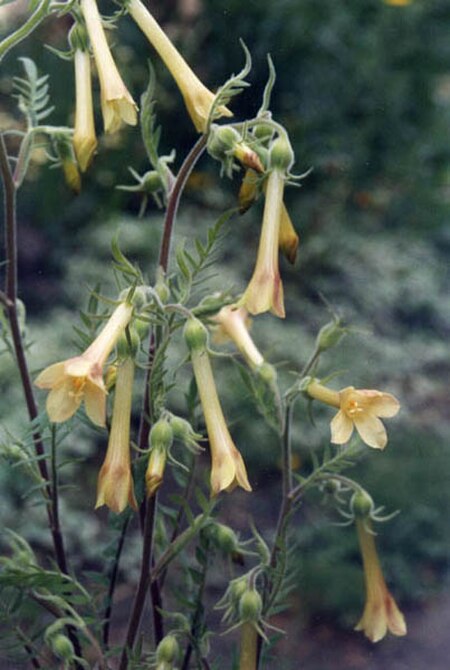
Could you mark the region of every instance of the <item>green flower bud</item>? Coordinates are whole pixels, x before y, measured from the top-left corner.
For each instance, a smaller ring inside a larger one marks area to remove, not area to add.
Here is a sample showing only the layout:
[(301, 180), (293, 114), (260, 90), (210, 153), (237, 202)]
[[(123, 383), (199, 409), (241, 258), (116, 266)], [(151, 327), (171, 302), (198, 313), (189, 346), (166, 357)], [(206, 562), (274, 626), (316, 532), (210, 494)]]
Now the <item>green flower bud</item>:
[(209, 154), (217, 160), (221, 161), (225, 160), (230, 153), (233, 153), (237, 144), (243, 140), (241, 136), (232, 126), (220, 126), (213, 124), (211, 127), (211, 131), (208, 139), (207, 148)]
[(229, 587), (228, 593), (231, 601), (233, 605), (238, 605), (243, 595), (248, 589), (247, 577), (245, 575), (231, 581)]
[(155, 285), (154, 289), (160, 300), (165, 305), (169, 300), (171, 295), (170, 290), (168, 286), (162, 277), (159, 277)]
[[(149, 301), (148, 289), (144, 286), (137, 286), (133, 292), (131, 298), (131, 303), (139, 313), (148, 303)], [(119, 296), (119, 301), (126, 301), (130, 293), (130, 288), (122, 290)]]
[(273, 138), (274, 130), (271, 125), (264, 123), (254, 125), (253, 132), (254, 137), (262, 142), (268, 141)]
[(252, 622), (256, 623), (260, 620), (262, 612), (262, 600), (260, 594), (255, 589), (251, 588), (245, 591), (241, 597), (239, 603), (239, 615), (241, 622)]
[(239, 551), (239, 543), (235, 532), (228, 526), (218, 523), (214, 523), (212, 527), (212, 539), (219, 549), (219, 550), (225, 554), (232, 554)]
[(317, 346), (320, 351), (324, 351), (337, 345), (342, 338), (346, 334), (346, 330), (342, 328), (338, 320), (333, 320), (322, 327), (319, 332), (316, 340)]
[(173, 431), (170, 423), (166, 418), (161, 418), (152, 426), (149, 437), (149, 443), (152, 449), (155, 449), (167, 451), (172, 446), (173, 440)]
[(142, 190), (149, 194), (156, 193), (164, 188), (160, 174), (156, 170), (152, 170), (145, 173), (142, 178)]
[(141, 341), (147, 337), (150, 327), (149, 322), (143, 319), (137, 318), (133, 322), (134, 329), (137, 335)]
[(362, 490), (357, 490), (353, 495), (350, 502), (350, 506), (351, 510), (355, 517), (364, 518), (370, 517), (374, 509), (374, 503), (372, 498), (366, 491)]
[(169, 634), (164, 637), (158, 645), (156, 651), (156, 660), (157, 664), (162, 663), (166, 663), (170, 664), (170, 668), (177, 661), (179, 654), (179, 645), (175, 636)]
[(74, 648), (72, 643), (68, 637), (62, 634), (58, 634), (51, 638), (50, 644), (53, 652), (58, 658), (66, 661), (70, 661), (75, 656)]
[(291, 145), (288, 139), (284, 137), (278, 137), (272, 144), (270, 148), (270, 164), (271, 168), (288, 172), (292, 166), (295, 158)]
[(205, 326), (196, 318), (190, 318), (186, 323), (184, 329), (184, 339), (190, 351), (200, 351), (206, 349), (208, 338), (208, 332)]

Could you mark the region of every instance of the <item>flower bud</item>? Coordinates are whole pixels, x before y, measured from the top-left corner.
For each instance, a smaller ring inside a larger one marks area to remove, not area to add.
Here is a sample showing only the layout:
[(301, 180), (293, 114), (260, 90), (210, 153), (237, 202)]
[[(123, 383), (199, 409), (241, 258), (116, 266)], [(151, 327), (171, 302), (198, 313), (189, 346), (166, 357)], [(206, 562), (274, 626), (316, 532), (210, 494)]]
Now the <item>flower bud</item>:
[(255, 138), (262, 142), (268, 141), (273, 137), (274, 131), (273, 127), (266, 123), (260, 123), (255, 125), (253, 129), (253, 134)]
[(177, 661), (179, 654), (179, 645), (175, 636), (169, 634), (164, 637), (158, 645), (156, 651), (156, 663), (158, 664), (165, 663), (173, 665)]
[(211, 538), (222, 553), (227, 554), (233, 554), (239, 551), (239, 543), (235, 532), (229, 527), (223, 524), (215, 523), (212, 526)]
[(352, 497), (350, 502), (350, 506), (351, 510), (355, 517), (364, 518), (370, 517), (374, 509), (374, 502), (371, 496), (364, 490), (362, 489), (355, 492)]
[(65, 661), (69, 661), (73, 659), (75, 654), (74, 648), (72, 643), (66, 635), (58, 634), (51, 638), (50, 644), (53, 652), (57, 657)]
[(242, 595), (239, 602), (239, 616), (241, 622), (249, 622), (256, 623), (260, 620), (262, 612), (262, 600), (260, 594), (253, 588), (249, 588)]
[(232, 126), (219, 126), (215, 124), (212, 124), (207, 146), (208, 153), (217, 160), (222, 161), (226, 159), (228, 155), (233, 153), (236, 147), (242, 140), (241, 135)]
[(200, 351), (206, 349), (208, 338), (208, 332), (205, 326), (196, 318), (190, 318), (186, 323), (184, 329), (184, 339), (190, 351)]
[(346, 333), (346, 329), (342, 328), (339, 320), (335, 319), (334, 320), (324, 325), (319, 332), (316, 339), (317, 347), (320, 351), (324, 351), (337, 345), (342, 338)]
[(165, 304), (169, 301), (171, 293), (169, 287), (164, 279), (163, 273), (159, 273), (156, 283), (154, 287), (155, 291), (159, 298), (162, 303)]
[(167, 452), (165, 449), (157, 448), (152, 448), (145, 476), (146, 492), (147, 497), (153, 496), (162, 484), (167, 458)]
[(290, 143), (288, 139), (284, 137), (278, 137), (272, 144), (270, 148), (270, 165), (272, 169), (276, 169), (288, 172), (292, 166), (295, 157)]
[(167, 451), (172, 446), (173, 440), (173, 431), (170, 423), (166, 418), (161, 418), (152, 426), (149, 437), (149, 444), (152, 449), (158, 449)]
[(153, 194), (156, 193), (164, 188), (162, 181), (161, 176), (158, 171), (152, 170), (147, 172), (143, 175), (142, 182), (142, 190), (149, 194)]

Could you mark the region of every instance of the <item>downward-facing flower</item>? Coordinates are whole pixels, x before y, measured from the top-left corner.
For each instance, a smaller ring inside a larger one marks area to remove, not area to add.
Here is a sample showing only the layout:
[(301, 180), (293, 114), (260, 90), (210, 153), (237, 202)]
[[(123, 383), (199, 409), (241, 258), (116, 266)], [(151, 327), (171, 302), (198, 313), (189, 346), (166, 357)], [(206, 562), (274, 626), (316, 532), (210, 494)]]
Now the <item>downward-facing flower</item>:
[(331, 442), (335, 444), (344, 444), (348, 442), (355, 427), (364, 442), (369, 446), (378, 449), (384, 449), (387, 443), (387, 434), (384, 426), (380, 419), (394, 417), (400, 409), (400, 403), (393, 395), (375, 390), (363, 389), (356, 389), (352, 386), (344, 388), (339, 392), (326, 388), (314, 380), (308, 386), (307, 391), (310, 396), (340, 409), (331, 422)]
[(283, 201), (284, 177), (280, 171), (274, 169), (268, 177), (262, 226), (256, 263), (253, 275), (239, 303), (243, 306), (252, 314), (258, 314), (269, 310), (277, 316), (284, 318), (285, 313), (282, 281), (279, 273), (278, 248), (281, 210)]
[(297, 251), (299, 243), (299, 237), (293, 226), (290, 216), (284, 202), (283, 202), (281, 210), (281, 215), (279, 234), (279, 249), (290, 263), (294, 265), (297, 255)]
[(130, 424), (135, 363), (132, 357), (127, 357), (117, 366), (117, 373), (111, 427), (106, 456), (98, 477), (96, 508), (106, 504), (114, 513), (121, 513), (128, 504), (135, 509), (137, 508), (131, 471), (130, 448)]
[[(158, 53), (175, 80), (178, 87), (184, 99), (185, 105), (197, 131), (201, 133), (205, 131), (212, 106), (216, 96), (202, 84), (156, 21), (140, 0), (129, 0), (126, 7), (132, 17)], [(221, 106), (217, 111), (219, 116), (232, 116), (231, 112), (225, 107)]]
[(103, 380), (103, 367), (109, 355), (131, 318), (133, 306), (124, 302), (119, 304), (100, 333), (83, 354), (52, 365), (48, 367), (40, 373), (35, 382), (38, 387), (44, 389), (50, 389), (46, 405), (47, 412), (51, 421), (57, 423), (66, 421), (75, 413), (84, 399), (87, 416), (97, 425), (104, 426), (106, 414), (106, 390)]
[(103, 28), (100, 15), (95, 0), (81, 0), (81, 7), (92, 47), (100, 81), (101, 93), (101, 103), (105, 132), (114, 132), (118, 130), (123, 122), (135, 126), (137, 122), (137, 106), (122, 80), (110, 51)]
[(91, 162), (97, 146), (97, 140), (95, 131), (91, 83), (90, 56), (88, 51), (76, 48), (74, 57), (76, 96), (75, 125), (73, 139), (73, 144), (78, 163), (82, 172), (86, 171)]
[(190, 351), (191, 361), (204, 415), (211, 453), (212, 463), (210, 482), (212, 494), (216, 495), (222, 490), (231, 491), (238, 485), (246, 490), (251, 491), (244, 462), (232, 439), (227, 427), (220, 403), (215, 384), (207, 348), (207, 330), (197, 319), (193, 318), (187, 321), (184, 333), (185, 340)]
[[(363, 561), (366, 601), (362, 617), (354, 629), (362, 632), (374, 643), (382, 639), (388, 630), (396, 636), (403, 636), (407, 633), (407, 629), (404, 617), (387, 587), (385, 582), (376, 548), (374, 534), (371, 527), (370, 517), (366, 514), (361, 515), (355, 512), (355, 522)], [(360, 494), (355, 494), (355, 499)]]
[(264, 363), (264, 359), (255, 344), (249, 332), (249, 318), (247, 310), (243, 307), (237, 307), (234, 305), (228, 305), (223, 307), (213, 319), (218, 325), (214, 333), (214, 339), (218, 342), (222, 342), (231, 339), (252, 368), (257, 368)]

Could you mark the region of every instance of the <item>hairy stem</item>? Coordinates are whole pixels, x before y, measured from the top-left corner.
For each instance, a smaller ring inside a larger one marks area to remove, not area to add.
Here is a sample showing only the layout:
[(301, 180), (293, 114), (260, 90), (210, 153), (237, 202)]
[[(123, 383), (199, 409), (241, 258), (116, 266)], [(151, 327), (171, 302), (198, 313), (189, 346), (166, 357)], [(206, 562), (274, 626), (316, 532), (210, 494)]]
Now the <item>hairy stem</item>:
[(4, 39), (0, 44), (0, 62), (5, 55), (7, 52), (22, 41), (35, 30), (35, 29), (47, 15), (51, 0), (41, 0), (35, 11), (33, 13), (19, 28)]

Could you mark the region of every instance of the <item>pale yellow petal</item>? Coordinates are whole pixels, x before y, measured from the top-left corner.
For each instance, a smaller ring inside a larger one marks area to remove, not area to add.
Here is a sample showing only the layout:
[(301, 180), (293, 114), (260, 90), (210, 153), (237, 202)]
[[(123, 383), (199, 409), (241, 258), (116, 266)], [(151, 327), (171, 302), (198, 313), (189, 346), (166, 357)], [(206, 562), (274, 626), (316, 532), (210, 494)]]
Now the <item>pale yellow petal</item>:
[(341, 409), (335, 416), (332, 420), (330, 425), (331, 433), (331, 442), (334, 444), (344, 444), (348, 442), (352, 434), (353, 430), (353, 423)]
[(354, 418), (354, 424), (362, 440), (369, 446), (378, 449), (384, 449), (387, 443), (387, 436), (385, 428), (381, 421), (377, 417), (366, 412), (365, 412)]
[(240, 452), (236, 448), (235, 461), (236, 479), (238, 484), (245, 490), (249, 492), (253, 490), (249, 482), (245, 464)]
[(65, 366), (65, 374), (74, 377), (85, 378), (90, 372), (93, 364), (90, 360), (82, 356), (78, 356), (73, 358), (66, 361)]
[(57, 384), (63, 381), (65, 374), (65, 362), (60, 362), (49, 366), (40, 373), (34, 382), (37, 387), (44, 389), (51, 388)]
[(227, 455), (220, 454), (216, 457), (213, 456), (213, 462), (212, 464), (210, 482), (212, 495), (216, 495), (224, 490), (231, 490), (238, 484), (235, 482), (236, 476), (236, 472), (233, 459)]
[(389, 631), (393, 634), (397, 636), (403, 636), (407, 634), (407, 627), (405, 619), (402, 613), (399, 609), (393, 597), (389, 595), (389, 599), (386, 603), (386, 607)]
[(47, 398), (46, 407), (50, 421), (57, 423), (63, 422), (70, 418), (77, 410), (81, 401), (81, 395), (73, 393), (73, 387), (71, 379), (67, 379), (55, 386), (50, 392)]
[(95, 424), (102, 427), (105, 426), (106, 420), (106, 390), (90, 380), (87, 380), (84, 390), (84, 397), (86, 413), (90, 420)]
[(370, 405), (370, 411), (377, 416), (383, 418), (389, 418), (395, 416), (398, 412), (400, 408), (400, 404), (398, 400), (392, 395), (388, 393), (381, 393), (381, 395), (373, 399)]

